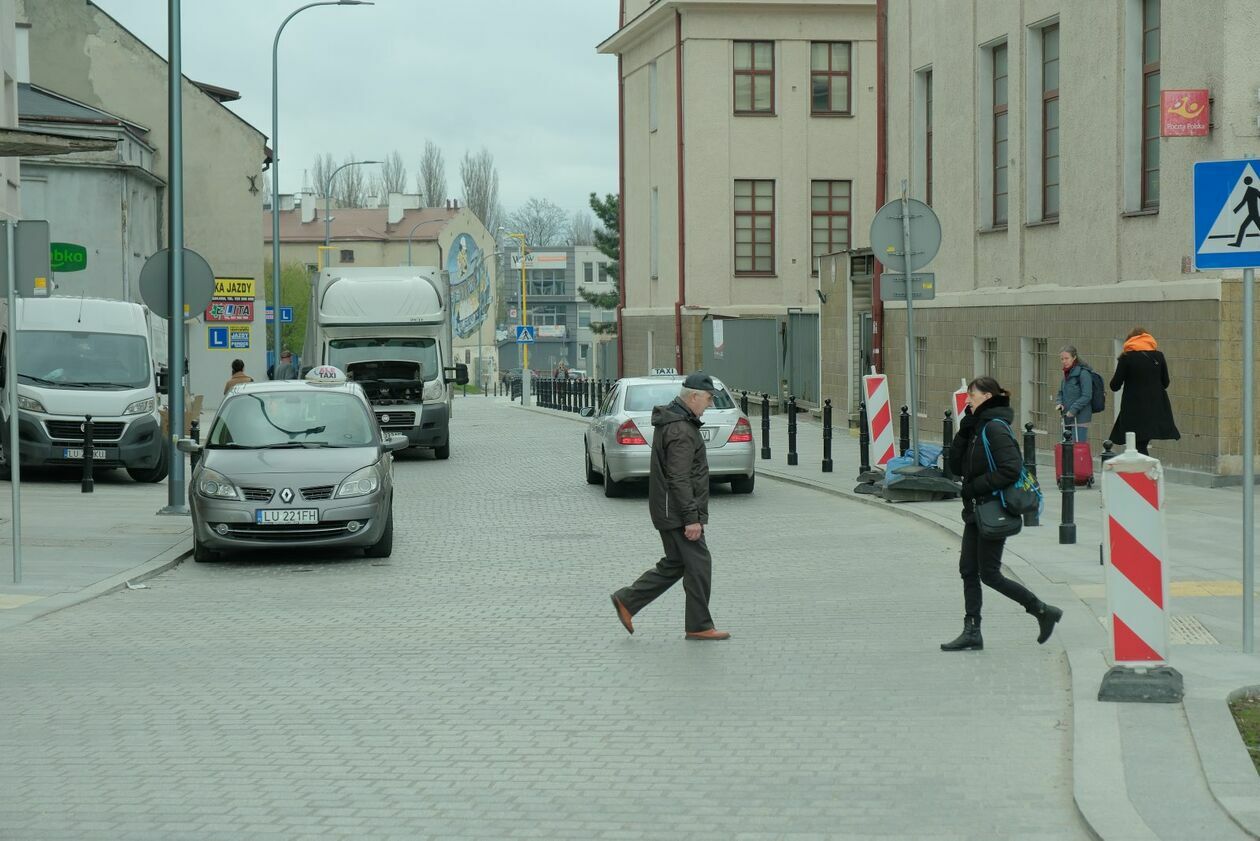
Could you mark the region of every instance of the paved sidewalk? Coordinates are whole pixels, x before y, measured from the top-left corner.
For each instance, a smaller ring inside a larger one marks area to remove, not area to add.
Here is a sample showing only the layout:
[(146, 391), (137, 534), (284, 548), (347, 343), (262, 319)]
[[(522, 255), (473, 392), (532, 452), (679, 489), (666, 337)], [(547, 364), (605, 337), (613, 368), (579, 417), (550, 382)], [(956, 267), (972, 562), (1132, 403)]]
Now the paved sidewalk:
[[(1067, 648), (1073, 681), (1074, 723), (1073, 768), (1076, 803), (1093, 829), (1102, 839), (1260, 839), (1260, 779), (1250, 764), (1226, 705), (1231, 693), (1249, 687), (1260, 690), (1260, 656), (1241, 652), (1241, 490), (1166, 483), (1173, 650), (1169, 661), (1185, 677), (1187, 697), (1183, 705), (1112, 704), (1097, 701), (1097, 689), (1108, 666), (1104, 570), (1100, 563), (1102, 501), (1099, 486), (1075, 494), (1076, 545), (1059, 545), (1060, 496), (1054, 486), (1052, 465), (1040, 466), (1047, 503), (1039, 525), (1008, 541), (1004, 562), (1042, 598), (1065, 608), (1065, 618), (1056, 634)], [(893, 503), (854, 492), (860, 459), (857, 434), (842, 426), (833, 430), (833, 473), (822, 473), (822, 426), (818, 417), (798, 416), (798, 466), (787, 466), (787, 416), (770, 416), (771, 461), (758, 459), (757, 470), (762, 475), (907, 515), (961, 536), (960, 502)], [(751, 418), (758, 452), (762, 445), (760, 415), (754, 406)], [(896, 550), (896, 536), (889, 534), (886, 548)], [(581, 420), (578, 415), (531, 409)], [(939, 435), (924, 439), (939, 445)], [(960, 584), (958, 612), (962, 613)]]
[(23, 558), (21, 584), (14, 584), (12, 554), (11, 483), (0, 483), (0, 631), (134, 582), (173, 566), (191, 547), (191, 520), (187, 517), (158, 516), (156, 512), (167, 502), (167, 484), (137, 484), (121, 470), (102, 471), (96, 478), (94, 493), (83, 495), (77, 475), (64, 471), (24, 471), (21, 484)]

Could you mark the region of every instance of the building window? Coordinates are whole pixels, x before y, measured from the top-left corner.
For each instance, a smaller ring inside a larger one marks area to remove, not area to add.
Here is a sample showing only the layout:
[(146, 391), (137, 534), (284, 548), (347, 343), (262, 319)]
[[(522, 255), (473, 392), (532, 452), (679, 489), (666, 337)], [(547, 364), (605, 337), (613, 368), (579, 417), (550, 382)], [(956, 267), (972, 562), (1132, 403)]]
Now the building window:
[(1042, 54), (1042, 219), (1057, 219), (1059, 215), (1060, 200), (1059, 117), (1059, 27), (1057, 23), (1041, 29)]
[(1058, 387), (1052, 384), (1049, 378), (1051, 373), (1050, 358), (1047, 338), (1032, 338), (1028, 344), (1030, 358), (1028, 368), (1029, 374), (1027, 380), (1028, 393), (1025, 399), (1026, 413), (1028, 420), (1032, 422), (1036, 430), (1045, 431), (1050, 430), (1048, 409), (1051, 395)]
[(594, 278), (594, 263), (586, 262), (583, 269), (584, 273), (583, 279), (584, 283), (592, 283)]
[(928, 341), (926, 337), (916, 336), (915, 356), (916, 406), (915, 410), (917, 415), (926, 417), (928, 413)]
[(821, 256), (849, 249), (851, 181), (811, 181), (812, 271), (817, 274)]
[(986, 337), (981, 340), (981, 363), (977, 370), (987, 376), (995, 377), (998, 364), (998, 341), (996, 337)]
[(564, 272), (560, 270), (531, 270), (527, 276), (526, 291), (528, 295), (542, 295), (561, 296), (566, 294), (567, 285), (564, 280)]
[(847, 42), (813, 42), (811, 46), (811, 113), (815, 115), (851, 115), (851, 44)]
[(774, 41), (735, 41), (734, 46), (734, 110), (736, 114), (774, 114)]
[(588, 305), (579, 305), (577, 313), (577, 327), (582, 328), (589, 327), (591, 322), (592, 307)]
[(590, 346), (587, 344), (579, 344), (579, 357), (582, 361), (586, 361), (588, 359)]
[(340, 263), (354, 263), (354, 251), (350, 249), (340, 249)]
[(529, 323), (538, 326), (557, 326), (565, 324), (563, 308), (557, 305), (529, 306)]
[(924, 202), (930, 206), (932, 202), (933, 172), (932, 168), (933, 154), (933, 75), (930, 69), (923, 73), (924, 91), (924, 158), (923, 167), (925, 174)]
[(609, 279), (606, 263), (602, 262), (598, 264), (598, 279), (599, 283), (607, 283)]
[(991, 49), (992, 81), (992, 223), (993, 227), (1006, 226), (1008, 219), (1008, 85), (1007, 44), (1001, 44)]
[(1160, 0), (1142, 0), (1142, 123), (1141, 168), (1141, 208), (1146, 209), (1155, 209), (1159, 207), (1160, 119), (1160, 43), (1161, 11)]
[(775, 225), (774, 215), (775, 185), (773, 180), (736, 180), (734, 189), (735, 259), (735, 274), (770, 275), (774, 270), (774, 247)]
[(658, 68), (657, 63), (654, 59), (649, 65), (649, 132), (655, 132), (658, 128)]

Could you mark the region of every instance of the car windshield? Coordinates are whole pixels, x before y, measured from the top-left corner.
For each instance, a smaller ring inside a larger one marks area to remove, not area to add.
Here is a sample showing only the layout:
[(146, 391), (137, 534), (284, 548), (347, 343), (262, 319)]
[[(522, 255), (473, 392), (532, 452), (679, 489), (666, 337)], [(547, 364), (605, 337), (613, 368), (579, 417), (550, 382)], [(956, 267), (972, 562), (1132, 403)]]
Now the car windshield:
[[(624, 403), (624, 412), (649, 412), (656, 406), (671, 402), (680, 392), (682, 383), (675, 381), (634, 385), (628, 386)], [(725, 389), (720, 389), (714, 396), (712, 408), (719, 410), (731, 409), (735, 407), (733, 399)]]
[(215, 420), (207, 439), (207, 447), (257, 449), (283, 447), (358, 447), (375, 445), (374, 420), (360, 400), (348, 394), (311, 388), (302, 390), (270, 391), (238, 394), (228, 398)]
[(435, 338), (403, 338), (367, 337), (335, 339), (329, 341), (328, 364), (347, 372), (356, 363), (380, 361), (404, 361), (420, 364), (420, 379), (431, 380), (439, 376), (438, 352)]
[(141, 336), (110, 333), (24, 330), (19, 333), (18, 350), (18, 376), (22, 381), (52, 388), (83, 388), (134, 389), (149, 386), (151, 379), (151, 363), (146, 339)]

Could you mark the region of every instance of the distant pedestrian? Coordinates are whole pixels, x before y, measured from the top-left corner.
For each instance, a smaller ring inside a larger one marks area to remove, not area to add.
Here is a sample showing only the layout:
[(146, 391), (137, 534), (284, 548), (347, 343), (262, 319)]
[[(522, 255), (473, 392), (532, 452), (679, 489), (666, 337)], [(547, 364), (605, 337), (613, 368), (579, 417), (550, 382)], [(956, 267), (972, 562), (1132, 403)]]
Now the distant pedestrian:
[(1076, 442), (1082, 442), (1088, 439), (1088, 424), (1092, 417), (1093, 381), (1089, 367), (1079, 358), (1077, 347), (1067, 344), (1060, 350), (1060, 359), (1064, 377), (1055, 396), (1056, 407), (1063, 415), (1065, 426), (1075, 428)]
[(253, 379), (244, 373), (245, 364), (243, 360), (239, 359), (235, 359), (231, 364), (231, 376), (226, 383), (224, 387), (224, 394), (226, 394), (233, 388), (238, 385), (253, 382)]
[(655, 407), (652, 415), (653, 437), (649, 491), (649, 510), (654, 527), (659, 531), (665, 556), (633, 584), (611, 595), (618, 618), (629, 633), (634, 634), (632, 617), (681, 579), (686, 593), (685, 632), (687, 640), (726, 640), (731, 634), (715, 629), (708, 607), (712, 563), (705, 539), (708, 510), (709, 474), (705, 444), (700, 434), (701, 416), (712, 403), (716, 388), (711, 376), (698, 372), (687, 375), (680, 394), (671, 403)]
[(297, 365), (290, 350), (286, 348), (281, 352), (279, 363), (275, 370), (274, 380), (282, 380), (297, 379), (298, 375)]
[(1167, 390), (1170, 380), (1167, 363), (1153, 336), (1143, 328), (1137, 327), (1129, 333), (1117, 362), (1116, 370), (1110, 382), (1111, 391), (1124, 390), (1119, 413), (1110, 436), (1112, 442), (1123, 443), (1127, 432), (1135, 433), (1137, 449), (1140, 453), (1147, 454), (1150, 440), (1180, 440), (1180, 434), (1176, 426)]
[[(976, 502), (990, 496), (993, 491), (1011, 486), (1019, 477), (1023, 463), (1019, 447), (1008, 426), (1013, 420), (1009, 394), (992, 377), (975, 378), (968, 386), (968, 404), (949, 452), (950, 467), (962, 480), (963, 519), (965, 523), (959, 565), (965, 604), (964, 630), (959, 637), (940, 646), (943, 651), (983, 650), (981, 630), (982, 583), (1020, 604), (1039, 622), (1038, 644), (1047, 642), (1062, 614), (1061, 609), (1044, 603), (1022, 585), (1003, 576), (1001, 562), (1005, 539), (989, 540), (980, 536), (974, 513)], [(982, 436), (987, 439), (996, 470), (990, 468)]]

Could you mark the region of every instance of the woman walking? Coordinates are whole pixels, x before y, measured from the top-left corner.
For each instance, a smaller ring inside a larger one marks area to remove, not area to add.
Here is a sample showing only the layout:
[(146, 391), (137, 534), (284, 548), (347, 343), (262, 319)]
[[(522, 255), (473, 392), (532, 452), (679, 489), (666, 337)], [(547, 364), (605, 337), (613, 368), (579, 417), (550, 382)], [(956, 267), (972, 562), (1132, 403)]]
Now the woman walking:
[[(1005, 539), (990, 540), (980, 537), (974, 514), (976, 501), (986, 499), (993, 491), (1011, 486), (1019, 478), (1023, 459), (1009, 425), (1013, 420), (1009, 394), (990, 376), (976, 378), (968, 385), (968, 404), (949, 452), (950, 468), (962, 478), (963, 520), (965, 524), (959, 566), (965, 602), (964, 630), (959, 637), (940, 646), (943, 651), (983, 650), (981, 630), (982, 583), (1016, 602), (1036, 618), (1039, 628), (1038, 643), (1046, 643), (1062, 615), (1061, 609), (1044, 603), (1025, 587), (1003, 576), (1000, 565)], [(987, 439), (995, 467), (990, 468), (982, 437)]]
[(1077, 347), (1067, 344), (1060, 350), (1060, 358), (1063, 371), (1063, 379), (1055, 398), (1057, 408), (1063, 415), (1065, 427), (1072, 427), (1075, 431), (1075, 442), (1087, 441), (1087, 426), (1092, 417), (1093, 380), (1088, 367), (1079, 357)]
[(1123, 442), (1128, 431), (1135, 434), (1138, 452), (1147, 455), (1150, 440), (1179, 440), (1180, 435), (1175, 423), (1167, 391), (1170, 381), (1166, 359), (1158, 349), (1155, 338), (1143, 328), (1137, 326), (1127, 337), (1110, 384), (1112, 392), (1124, 389), (1120, 410), (1110, 436), (1112, 442)]

